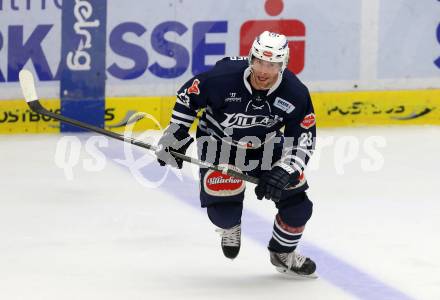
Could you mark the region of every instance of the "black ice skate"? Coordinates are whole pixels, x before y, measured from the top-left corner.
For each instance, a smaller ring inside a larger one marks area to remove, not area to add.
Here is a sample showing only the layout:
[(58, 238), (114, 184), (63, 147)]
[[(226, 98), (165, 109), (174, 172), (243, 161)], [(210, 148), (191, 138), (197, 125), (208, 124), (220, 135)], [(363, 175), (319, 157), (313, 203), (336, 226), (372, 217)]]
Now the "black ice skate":
[(290, 253), (278, 253), (270, 251), (270, 261), (276, 268), (280, 273), (284, 273), (295, 277), (302, 278), (318, 278), (318, 276), (315, 271), (316, 271), (316, 265), (310, 258), (300, 255), (298, 252), (294, 251)]
[(236, 258), (239, 252), (241, 243), (241, 224), (239, 224), (229, 229), (222, 229), (220, 228), (216, 230), (221, 236), (221, 244), (222, 250), (225, 256), (226, 257), (232, 259)]

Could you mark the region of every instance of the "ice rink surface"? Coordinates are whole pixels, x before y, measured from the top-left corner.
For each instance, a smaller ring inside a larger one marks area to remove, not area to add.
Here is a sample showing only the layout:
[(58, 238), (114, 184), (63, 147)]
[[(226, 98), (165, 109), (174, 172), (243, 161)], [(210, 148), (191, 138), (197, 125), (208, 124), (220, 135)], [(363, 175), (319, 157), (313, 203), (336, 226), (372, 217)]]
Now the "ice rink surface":
[[(168, 173), (159, 188), (148, 186), (164, 176), (164, 170), (147, 155), (140, 161), (143, 150), (126, 148), (119, 141), (109, 141), (108, 146), (93, 150), (89, 135), (79, 135), (79, 140), (59, 135), (0, 135), (1, 188), (0, 193), (0, 299), (291, 299), (440, 299), (440, 198), (438, 194), (440, 181), (440, 127), (376, 127), (349, 129), (319, 130), (318, 150), (307, 173), (310, 187), (309, 196), (314, 203), (314, 214), (308, 224), (299, 250), (317, 261), (320, 280), (294, 280), (277, 273), (270, 263), (266, 245), (270, 237), (275, 209), (271, 201), (257, 201), (253, 194), (253, 185), (248, 185), (243, 218), (243, 235), (240, 255), (234, 262), (224, 258), (221, 251), (219, 237), (198, 203), (198, 184), (195, 179), (196, 169), (187, 165), (180, 176)], [(70, 161), (76, 163), (70, 171), (63, 162)]]

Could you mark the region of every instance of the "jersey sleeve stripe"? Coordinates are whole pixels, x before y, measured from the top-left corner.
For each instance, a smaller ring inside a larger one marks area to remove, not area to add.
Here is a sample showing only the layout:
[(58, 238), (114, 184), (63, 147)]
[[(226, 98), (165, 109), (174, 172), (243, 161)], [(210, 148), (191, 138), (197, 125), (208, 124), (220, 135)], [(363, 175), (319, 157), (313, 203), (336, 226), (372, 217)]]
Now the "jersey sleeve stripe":
[(190, 126), (191, 128), (192, 123), (187, 122), (180, 120), (176, 119), (172, 117), (171, 119), (171, 123), (179, 124), (180, 125), (184, 125), (184, 126), (189, 128)]
[(190, 115), (176, 111), (175, 109), (172, 113), (173, 118), (174, 117), (177, 117), (181, 119), (187, 120), (191, 122), (193, 122), (195, 118), (195, 116), (194, 115)]

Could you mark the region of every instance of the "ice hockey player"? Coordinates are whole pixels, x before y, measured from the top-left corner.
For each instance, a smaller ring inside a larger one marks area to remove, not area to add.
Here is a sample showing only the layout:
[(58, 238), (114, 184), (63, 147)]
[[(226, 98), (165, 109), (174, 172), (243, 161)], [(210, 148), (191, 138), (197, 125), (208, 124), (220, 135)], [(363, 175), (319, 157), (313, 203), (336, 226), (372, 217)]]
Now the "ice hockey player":
[[(202, 111), (196, 134), (198, 154), (199, 159), (218, 164), (225, 164), (249, 175), (259, 178), (259, 182), (255, 189), (258, 200), (265, 198), (273, 201), (278, 211), (274, 219), (273, 233), (268, 246), (271, 262), (280, 272), (295, 276), (315, 278), (316, 265), (311, 259), (300, 254), (296, 249), (306, 225), (312, 214), (312, 203), (305, 192), (308, 187), (303, 172), (314, 149), (316, 131), (314, 111), (308, 90), (293, 73), (288, 70), (289, 50), (287, 38), (283, 35), (266, 31), (255, 38), (247, 57), (227, 57), (217, 62), (213, 68), (192, 78), (179, 89), (170, 124), (159, 141), (159, 149), (156, 153), (159, 163), (163, 166), (167, 164), (178, 168), (182, 168), (182, 160), (176, 159), (169, 154), (169, 148), (184, 154), (193, 140), (188, 132), (199, 111)], [(208, 216), (212, 223), (216, 225), (221, 235), (221, 247), (226, 258), (234, 259), (238, 255), (241, 244), (241, 222), (245, 185), (243, 181), (218, 172), (200, 167), (200, 198), (202, 207), (206, 207)]]

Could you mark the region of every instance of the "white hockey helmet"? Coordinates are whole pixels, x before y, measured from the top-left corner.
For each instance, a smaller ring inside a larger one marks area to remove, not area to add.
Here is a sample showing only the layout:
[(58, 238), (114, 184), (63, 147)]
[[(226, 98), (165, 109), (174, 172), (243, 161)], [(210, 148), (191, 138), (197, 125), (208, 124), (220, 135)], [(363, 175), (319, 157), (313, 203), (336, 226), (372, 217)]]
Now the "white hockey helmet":
[(289, 51), (288, 42), (286, 36), (281, 34), (276, 33), (267, 31), (265, 31), (256, 37), (253, 43), (249, 53), (249, 63), (252, 64), (252, 58), (255, 57), (265, 61), (274, 62), (282, 62), (281, 73), (282, 73), (288, 65), (289, 57)]

